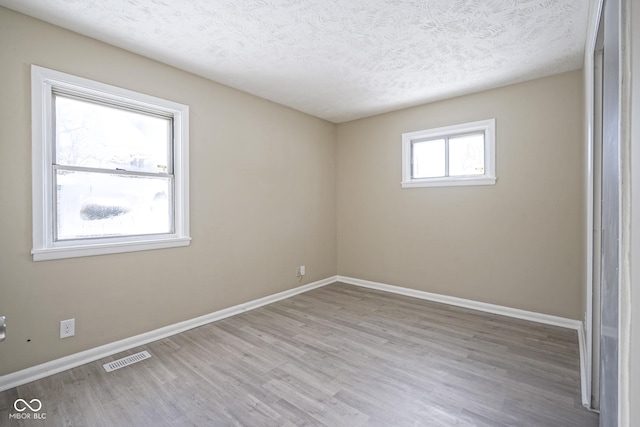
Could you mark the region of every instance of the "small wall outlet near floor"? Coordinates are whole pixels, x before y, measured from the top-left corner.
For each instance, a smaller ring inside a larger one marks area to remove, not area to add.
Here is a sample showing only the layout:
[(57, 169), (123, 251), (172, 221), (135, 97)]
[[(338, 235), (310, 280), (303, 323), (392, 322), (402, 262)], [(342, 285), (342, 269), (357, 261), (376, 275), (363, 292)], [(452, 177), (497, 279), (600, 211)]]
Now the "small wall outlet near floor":
[(60, 321), (60, 338), (66, 338), (71, 337), (75, 335), (75, 319), (69, 319), (65, 320)]
[(305, 275), (306, 274), (306, 270), (304, 264), (303, 266), (299, 266), (297, 270), (297, 277), (301, 277)]

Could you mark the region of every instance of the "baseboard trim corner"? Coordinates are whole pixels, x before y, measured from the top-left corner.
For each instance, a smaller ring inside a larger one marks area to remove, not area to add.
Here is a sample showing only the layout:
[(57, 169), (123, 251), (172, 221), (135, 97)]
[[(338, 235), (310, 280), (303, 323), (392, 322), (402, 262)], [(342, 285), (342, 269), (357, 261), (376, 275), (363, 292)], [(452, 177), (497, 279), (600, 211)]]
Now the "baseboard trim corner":
[(337, 276), (333, 276), (291, 289), (194, 318), (134, 336), (57, 359), (5, 375), (0, 377), (0, 392), (15, 387), (88, 363), (143, 345), (201, 326), (245, 312), (333, 283), (337, 281)]

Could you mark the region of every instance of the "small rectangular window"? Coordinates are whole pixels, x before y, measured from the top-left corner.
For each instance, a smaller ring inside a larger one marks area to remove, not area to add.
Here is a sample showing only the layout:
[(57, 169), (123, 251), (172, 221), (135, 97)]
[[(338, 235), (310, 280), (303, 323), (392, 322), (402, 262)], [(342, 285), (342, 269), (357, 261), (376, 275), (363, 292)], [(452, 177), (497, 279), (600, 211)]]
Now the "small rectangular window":
[(495, 119), (402, 134), (402, 188), (437, 186), (481, 185), (490, 185), (495, 183)]
[(32, 66), (34, 201), (34, 261), (188, 245), (188, 107), (183, 105), (39, 67)]

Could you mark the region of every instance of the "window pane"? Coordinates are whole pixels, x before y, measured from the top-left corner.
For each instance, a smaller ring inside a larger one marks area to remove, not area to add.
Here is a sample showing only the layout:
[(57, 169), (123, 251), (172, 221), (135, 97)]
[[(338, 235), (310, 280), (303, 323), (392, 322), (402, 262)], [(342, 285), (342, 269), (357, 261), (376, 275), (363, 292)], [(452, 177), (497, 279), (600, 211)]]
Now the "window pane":
[(412, 178), (423, 178), (440, 177), (445, 176), (445, 139), (438, 139), (429, 141), (415, 142), (412, 145)]
[(67, 239), (168, 233), (172, 232), (171, 197), (171, 178), (147, 177), (61, 170), (56, 170), (57, 203), (57, 240)]
[(122, 169), (131, 171), (160, 172), (168, 172), (171, 135), (171, 119), (158, 117), (86, 101), (55, 95), (55, 136), (56, 164), (108, 169)]
[(457, 137), (451, 137), (449, 140), (449, 176), (480, 175), (484, 175), (484, 133), (478, 134), (468, 135)]

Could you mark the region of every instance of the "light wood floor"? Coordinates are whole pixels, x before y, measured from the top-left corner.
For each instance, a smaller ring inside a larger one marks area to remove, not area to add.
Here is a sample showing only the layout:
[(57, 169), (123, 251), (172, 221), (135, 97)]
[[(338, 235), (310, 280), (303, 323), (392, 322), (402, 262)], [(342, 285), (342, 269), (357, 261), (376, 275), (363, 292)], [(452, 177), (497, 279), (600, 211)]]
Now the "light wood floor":
[[(517, 320), (341, 284), (334, 284), (190, 331), (0, 393), (0, 425), (41, 426), (354, 426), (584, 426), (598, 426), (598, 416), (580, 406), (578, 345), (575, 331)], [(40, 399), (47, 419), (29, 422), (8, 420), (16, 398)], [(152, 358), (110, 373), (104, 371), (101, 364), (147, 349)]]

